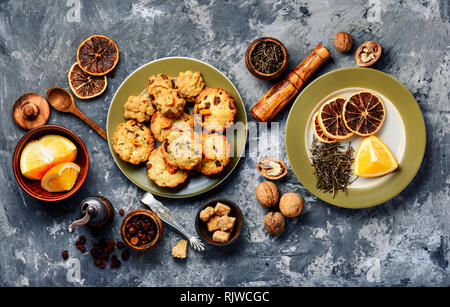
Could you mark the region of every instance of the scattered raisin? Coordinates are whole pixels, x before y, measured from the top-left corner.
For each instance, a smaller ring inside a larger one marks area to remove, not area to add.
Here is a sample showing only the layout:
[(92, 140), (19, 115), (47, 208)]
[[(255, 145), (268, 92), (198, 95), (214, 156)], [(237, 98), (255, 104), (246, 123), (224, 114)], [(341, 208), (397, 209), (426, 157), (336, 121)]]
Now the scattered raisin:
[(125, 249), (121, 254), (121, 256), (122, 260), (127, 261), (128, 261), (129, 257), (130, 257), (130, 253), (129, 250)]
[(69, 254), (67, 250), (64, 250), (62, 253), (62, 258), (65, 260), (67, 260), (69, 256)]
[(118, 241), (116, 244), (117, 248), (119, 249), (123, 249), (125, 245), (124, 244), (122, 241)]
[[(124, 209), (120, 209), (119, 211), (119, 215), (123, 216), (124, 214)], [(151, 168), (151, 163), (150, 166)]]
[(79, 242), (84, 245), (86, 242), (86, 237), (83, 235), (82, 234), (79, 238)]
[(214, 104), (217, 105), (218, 105), (221, 101), (220, 97), (216, 96), (214, 98)]

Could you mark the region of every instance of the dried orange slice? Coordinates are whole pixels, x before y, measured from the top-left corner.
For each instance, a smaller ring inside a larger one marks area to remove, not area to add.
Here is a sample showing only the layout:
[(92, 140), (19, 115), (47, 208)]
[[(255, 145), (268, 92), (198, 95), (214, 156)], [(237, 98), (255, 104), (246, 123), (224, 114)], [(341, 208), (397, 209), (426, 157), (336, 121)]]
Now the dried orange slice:
[(21, 172), (26, 178), (34, 180), (40, 180), (49, 169), (55, 165), (64, 162), (71, 162), (75, 160), (77, 153), (77, 148), (71, 141), (64, 137), (57, 135), (46, 135), (40, 139), (31, 141), (25, 145), (20, 157), (20, 168)]
[(61, 163), (53, 167), (49, 170), (45, 174), (42, 179), (41, 183), (41, 187), (45, 190), (49, 192), (59, 192), (68, 191), (72, 189), (77, 179), (80, 172), (80, 166), (72, 162), (64, 162), (66, 163)]
[(343, 117), (346, 127), (351, 131), (360, 136), (367, 136), (372, 135), (379, 131), (385, 119), (385, 108), (381, 99), (373, 93), (367, 91), (363, 91), (352, 95), (345, 103), (343, 109)]
[(318, 122), (317, 117), (319, 113), (319, 111), (315, 113), (312, 120), (312, 126), (313, 132), (316, 138), (320, 141), (326, 143), (333, 143), (337, 141), (338, 140), (332, 139), (330, 138), (325, 135), (320, 127), (319, 123)]
[(77, 53), (77, 61), (81, 69), (87, 73), (93, 75), (105, 75), (114, 69), (119, 59), (119, 51), (117, 45), (108, 37), (101, 35), (93, 35), (85, 40), (79, 47)]
[(323, 104), (319, 110), (319, 113), (317, 119), (321, 129), (323, 131), (324, 135), (331, 139), (340, 140), (346, 139), (355, 134), (346, 127), (342, 117), (342, 112), (343, 108), (346, 98), (342, 97), (337, 97)]
[(354, 172), (355, 176), (368, 177), (379, 177), (390, 173), (398, 168), (398, 164), (394, 156), (386, 145), (376, 136), (369, 136), (362, 141), (356, 153), (354, 165)]
[(106, 90), (107, 84), (107, 76), (96, 76), (88, 74), (80, 68), (77, 62), (71, 66), (68, 75), (68, 79), (70, 87), (75, 96), (81, 99), (87, 99), (95, 97), (100, 95)]

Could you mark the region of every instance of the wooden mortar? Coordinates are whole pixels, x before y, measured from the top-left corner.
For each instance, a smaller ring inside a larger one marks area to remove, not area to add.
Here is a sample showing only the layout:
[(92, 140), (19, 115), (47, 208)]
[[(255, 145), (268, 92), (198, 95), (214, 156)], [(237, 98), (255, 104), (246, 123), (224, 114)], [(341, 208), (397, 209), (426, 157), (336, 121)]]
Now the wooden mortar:
[(314, 72), (325, 62), (330, 58), (330, 52), (325, 47), (320, 44), (318, 44), (310, 55), (303, 61), (292, 71), (285, 76), (270, 89), (251, 110), (250, 113), (254, 118), (261, 122), (266, 122), (271, 120), (301, 89), (313, 72)]

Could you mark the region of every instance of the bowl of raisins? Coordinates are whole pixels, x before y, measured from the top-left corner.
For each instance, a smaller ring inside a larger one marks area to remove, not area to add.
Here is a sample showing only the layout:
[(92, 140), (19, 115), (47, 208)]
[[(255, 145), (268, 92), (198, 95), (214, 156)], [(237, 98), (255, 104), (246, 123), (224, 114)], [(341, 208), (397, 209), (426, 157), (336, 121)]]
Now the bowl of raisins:
[(163, 224), (160, 218), (153, 212), (147, 209), (137, 209), (128, 213), (123, 219), (121, 225), (121, 235), (124, 242), (130, 249), (137, 251), (146, 251), (156, 246), (161, 240), (163, 232)]

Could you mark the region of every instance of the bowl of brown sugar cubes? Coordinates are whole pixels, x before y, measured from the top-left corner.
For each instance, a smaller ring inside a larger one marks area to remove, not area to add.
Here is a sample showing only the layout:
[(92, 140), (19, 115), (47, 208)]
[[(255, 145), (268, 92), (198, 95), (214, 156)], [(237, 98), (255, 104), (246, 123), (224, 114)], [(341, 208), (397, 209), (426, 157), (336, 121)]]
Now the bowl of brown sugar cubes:
[(196, 228), (199, 235), (202, 238), (209, 244), (215, 246), (225, 246), (230, 244), (239, 236), (243, 221), (241, 210), (235, 203), (227, 199), (211, 199), (201, 206), (196, 216)]

